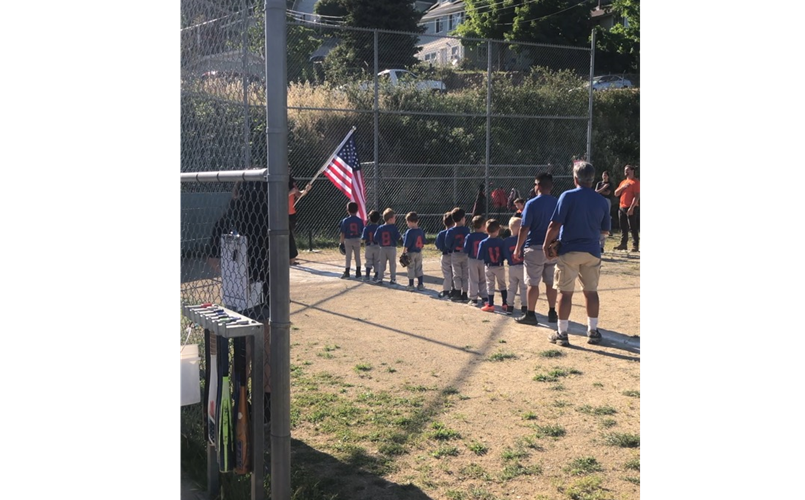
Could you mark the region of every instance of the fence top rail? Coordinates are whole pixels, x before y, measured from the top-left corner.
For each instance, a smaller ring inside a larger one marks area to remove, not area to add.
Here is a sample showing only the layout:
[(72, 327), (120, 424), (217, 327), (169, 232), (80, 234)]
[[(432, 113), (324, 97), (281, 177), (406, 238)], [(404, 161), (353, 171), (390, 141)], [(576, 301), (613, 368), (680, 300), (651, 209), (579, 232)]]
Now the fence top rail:
[(262, 169), (239, 170), (223, 171), (213, 171), (203, 172), (181, 173), (180, 178), (182, 183), (196, 182), (201, 183), (226, 182), (249, 181), (266, 181), (267, 169)]

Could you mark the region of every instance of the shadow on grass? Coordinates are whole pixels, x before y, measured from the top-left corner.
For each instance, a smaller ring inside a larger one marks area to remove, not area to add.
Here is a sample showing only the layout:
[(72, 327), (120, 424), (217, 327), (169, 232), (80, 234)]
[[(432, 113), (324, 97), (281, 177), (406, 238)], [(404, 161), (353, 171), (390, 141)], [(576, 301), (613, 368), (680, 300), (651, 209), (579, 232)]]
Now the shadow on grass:
[[(388, 470), (390, 463), (388, 459), (372, 456), (358, 449), (341, 460), (313, 448), (300, 440), (291, 439), (291, 500), (427, 500), (431, 498), (414, 485), (401, 485), (389, 481), (378, 475)], [(206, 488), (206, 463), (205, 456), (206, 444), (200, 433), (191, 431), (189, 435), (183, 432), (182, 447), (182, 465), (183, 487), (182, 500), (194, 500), (209, 498)], [(239, 476), (228, 472), (219, 475), (221, 488), (217, 497), (235, 500), (250, 500), (251, 475)], [(183, 431), (188, 427), (197, 427), (192, 423), (193, 415), (183, 414)], [(270, 499), (271, 479), (267, 472), (264, 482), (266, 499)], [(270, 470), (270, 451), (265, 456), (266, 468)]]
[(391, 482), (378, 475), (387, 470), (391, 463), (388, 459), (367, 454), (358, 448), (345, 459), (341, 460), (315, 449), (300, 440), (291, 439), (291, 454), (293, 498), (316, 500), (322, 499), (335, 500), (397, 500), (425, 500), (431, 498), (414, 485), (402, 485)]

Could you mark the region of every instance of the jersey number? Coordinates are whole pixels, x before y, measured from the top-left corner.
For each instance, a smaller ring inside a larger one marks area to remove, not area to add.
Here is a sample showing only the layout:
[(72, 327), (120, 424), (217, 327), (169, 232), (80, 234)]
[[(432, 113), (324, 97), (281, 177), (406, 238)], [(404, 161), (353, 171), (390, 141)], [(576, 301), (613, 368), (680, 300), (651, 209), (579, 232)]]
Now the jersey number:
[(462, 235), (457, 235), (455, 238), (455, 251), (460, 252), (463, 247), (464, 240), (464, 236)]
[(424, 244), (423, 240), (421, 236), (417, 236), (415, 244), (415, 247), (418, 249), (422, 249), (424, 246)]
[(488, 252), (490, 261), (495, 264), (499, 263), (500, 261), (500, 249), (499, 247), (495, 247), (493, 248), (489, 248)]
[(385, 232), (381, 234), (382, 245), (385, 246), (390, 246), (391, 244), (391, 240), (390, 233)]
[(358, 233), (358, 228), (357, 223), (350, 223), (349, 226), (350, 232), (350, 236), (352, 236)]

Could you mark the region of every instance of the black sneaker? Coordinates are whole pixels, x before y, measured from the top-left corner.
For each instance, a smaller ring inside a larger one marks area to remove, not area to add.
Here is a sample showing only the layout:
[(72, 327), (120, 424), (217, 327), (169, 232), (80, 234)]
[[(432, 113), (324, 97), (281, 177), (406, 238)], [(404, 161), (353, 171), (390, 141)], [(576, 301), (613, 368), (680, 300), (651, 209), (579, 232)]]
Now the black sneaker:
[(356, 278), (360, 279), (362, 275), (361, 274), (360, 270), (356, 270), (355, 277)]
[(627, 245), (624, 243), (619, 245), (615, 247), (614, 246), (614, 250), (627, 250)]
[(450, 291), (441, 291), (438, 295), (439, 298), (449, 298), (450, 296)]
[(461, 300), (465, 301), (465, 302), (469, 300), (467, 293), (468, 292), (462, 292), (461, 295)]
[(557, 331), (547, 338), (552, 343), (557, 344), (561, 346), (570, 346), (568, 338), (566, 331), (561, 333)]
[(596, 330), (589, 330), (587, 333), (587, 343), (590, 344), (599, 344), (601, 341), (602, 337), (597, 328)]
[(535, 314), (530, 314), (526, 313), (526, 314), (520, 317), (515, 319), (514, 321), (520, 324), (530, 325), (534, 325), (534, 326), (538, 325), (538, 321)]
[(342, 275), (341, 277), (342, 279), (346, 279), (350, 277), (350, 275), (349, 271), (345, 271)]
[(558, 316), (555, 310), (556, 309), (550, 309), (548, 315), (548, 322), (551, 323), (556, 323), (558, 320)]
[(456, 290), (452, 290), (450, 296), (450, 300), (454, 302), (461, 302), (462, 300), (460, 291)]
[(528, 313), (527, 312), (527, 306), (521, 306), (521, 312), (524, 314)]
[(511, 315), (513, 312), (514, 308), (512, 305), (504, 304), (503, 307), (503, 309), (506, 315)]

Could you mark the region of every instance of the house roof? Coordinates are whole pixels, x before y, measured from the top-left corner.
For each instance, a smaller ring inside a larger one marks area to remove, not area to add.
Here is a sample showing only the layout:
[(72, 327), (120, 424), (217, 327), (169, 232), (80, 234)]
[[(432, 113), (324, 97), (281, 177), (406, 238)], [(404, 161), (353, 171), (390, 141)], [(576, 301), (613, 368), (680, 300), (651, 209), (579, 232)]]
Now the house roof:
[(444, 47), (452, 47), (461, 45), (461, 40), (453, 38), (447, 37), (439, 37), (427, 42), (420, 45), (421, 49), (420, 53), (422, 54), (429, 53), (433, 51), (437, 51)]
[(596, 8), (592, 9), (590, 14), (591, 18), (602, 17), (600, 16), (610, 15), (612, 10), (612, 4), (611, 0), (599, 0)]
[(464, 0), (455, 0), (447, 2), (443, 2), (436, 4), (426, 11), (422, 18), (421, 22), (423, 22), (448, 15), (465, 11)]

